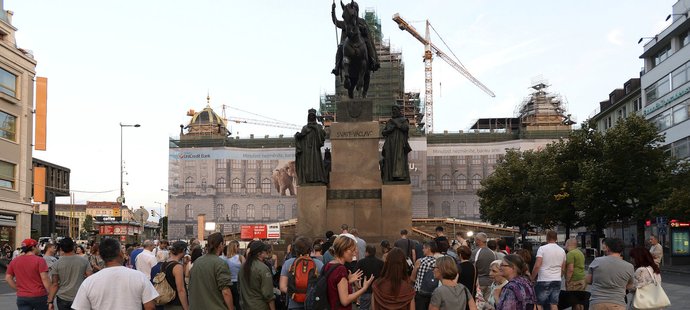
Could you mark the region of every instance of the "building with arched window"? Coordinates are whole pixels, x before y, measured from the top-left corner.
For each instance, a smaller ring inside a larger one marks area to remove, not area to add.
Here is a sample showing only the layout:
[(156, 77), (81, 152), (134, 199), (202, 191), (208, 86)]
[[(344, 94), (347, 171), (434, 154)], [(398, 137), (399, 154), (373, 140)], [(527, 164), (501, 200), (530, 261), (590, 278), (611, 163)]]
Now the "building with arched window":
[[(169, 234), (170, 239), (190, 237), (196, 230), (196, 214), (207, 214), (207, 220), (215, 218), (224, 233), (238, 232), (240, 225), (278, 222), (296, 218), (298, 214), (295, 193), (300, 190), (296, 185), (294, 161), (294, 137), (236, 139), (227, 137), (225, 121), (207, 106), (203, 111), (194, 114), (190, 123), (177, 139), (170, 138), (169, 161)], [(413, 218), (446, 217), (473, 220), (480, 220), (477, 190), (481, 188), (481, 182), (489, 176), (508, 149), (530, 150), (543, 148), (547, 144), (568, 134), (569, 126), (548, 127), (546, 122), (553, 122), (559, 115), (551, 115), (545, 119), (526, 114), (522, 117), (480, 119), (473, 125), (470, 132), (441, 133), (428, 135), (412, 134), (409, 141), (412, 150), (408, 156), (411, 182)], [(547, 94), (542, 88), (538, 93), (531, 94), (530, 100), (537, 100)], [(535, 110), (527, 107), (525, 113), (541, 113), (539, 108)], [(205, 180), (215, 180), (215, 186), (207, 186)], [(231, 206), (229, 213), (218, 206)], [(326, 140), (324, 148), (330, 147), (330, 140)], [(193, 206), (193, 211), (187, 210), (186, 206)], [(183, 181), (183, 190), (178, 189)]]

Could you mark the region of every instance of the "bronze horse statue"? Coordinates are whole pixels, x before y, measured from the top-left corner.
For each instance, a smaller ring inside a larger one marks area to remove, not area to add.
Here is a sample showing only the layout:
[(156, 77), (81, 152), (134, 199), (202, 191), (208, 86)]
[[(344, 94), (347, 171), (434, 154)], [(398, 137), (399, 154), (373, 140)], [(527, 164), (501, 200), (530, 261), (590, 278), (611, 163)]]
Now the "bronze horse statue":
[(340, 69), (343, 86), (347, 89), (349, 98), (354, 98), (354, 90), (360, 91), (361, 97), (366, 98), (369, 86), (370, 78), (370, 69), (369, 58), (367, 47), (367, 43), (362, 35), (360, 21), (358, 15), (358, 5), (354, 2), (344, 5), (341, 0), (341, 6), (343, 10), (343, 21), (337, 21), (336, 26), (343, 28), (343, 32), (344, 38), (342, 46), (343, 57)]

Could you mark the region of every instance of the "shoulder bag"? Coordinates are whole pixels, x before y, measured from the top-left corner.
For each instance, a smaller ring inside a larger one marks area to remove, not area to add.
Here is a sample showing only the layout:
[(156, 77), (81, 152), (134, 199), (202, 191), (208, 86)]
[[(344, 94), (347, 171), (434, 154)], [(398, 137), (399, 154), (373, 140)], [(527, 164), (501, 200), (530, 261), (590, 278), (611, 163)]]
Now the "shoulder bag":
[(653, 282), (637, 289), (634, 296), (633, 303), (633, 309), (655, 309), (660, 308), (667, 307), (671, 305), (670, 300), (661, 286), (661, 282), (657, 283), (655, 275), (650, 271), (650, 267), (644, 268), (647, 270), (652, 278)]

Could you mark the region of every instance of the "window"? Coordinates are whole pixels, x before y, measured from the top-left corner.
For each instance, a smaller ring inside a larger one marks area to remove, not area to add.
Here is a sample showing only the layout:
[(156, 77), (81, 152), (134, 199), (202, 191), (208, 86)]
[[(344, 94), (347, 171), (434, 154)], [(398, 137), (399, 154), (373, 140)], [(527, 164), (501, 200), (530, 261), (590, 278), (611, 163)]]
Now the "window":
[(480, 165), (481, 163), (481, 156), (479, 155), (473, 155), (472, 158), (472, 165)]
[(188, 220), (193, 219), (193, 215), (192, 208), (190, 204), (187, 204), (185, 207), (185, 218)]
[(16, 177), (15, 176), (16, 165), (5, 161), (0, 161), (0, 187), (4, 188), (13, 189), (15, 188)]
[(451, 164), (451, 160), (450, 156), (443, 156), (441, 157), (442, 165), (449, 165)]
[(442, 201), (442, 217), (450, 217), (450, 204), (448, 201), (444, 201), (443, 203)]
[(690, 139), (688, 138), (683, 138), (671, 144), (671, 149), (672, 155), (678, 159), (684, 159), (688, 157), (690, 157)]
[(193, 192), (194, 186), (194, 178), (190, 176), (186, 178), (185, 181), (184, 191), (189, 193)]
[(654, 66), (656, 66), (662, 62), (670, 56), (671, 52), (671, 45), (669, 44), (661, 49), (654, 57), (653, 62), (654, 60)]
[(217, 192), (224, 192), (226, 187), (226, 182), (224, 178), (222, 177), (218, 179), (216, 183), (216, 188)]
[(478, 189), (482, 186), (481, 185), (480, 183), (482, 179), (480, 175), (476, 174), (472, 177), (471, 183), (472, 187), (472, 189)]
[(239, 160), (231, 160), (231, 168), (234, 169), (241, 169), (241, 161)]
[(264, 159), (261, 163), (262, 170), (263, 169), (270, 169), (271, 167), (271, 161), (265, 160)]
[(194, 232), (193, 225), (185, 225), (185, 235), (188, 236), (193, 236), (194, 234)]
[(660, 131), (662, 131), (672, 126), (672, 117), (671, 112), (672, 111), (668, 110), (663, 112), (654, 118), (654, 122), (657, 126)]
[(436, 217), (441, 215), (436, 213), (438, 212), (435, 209), (435, 204), (432, 202), (428, 202), (428, 213), (430, 216), (431, 217)]
[(671, 91), (671, 85), (670, 80), (667, 76), (657, 82), (657, 96), (660, 97), (666, 94)]
[(687, 82), (687, 71), (685, 66), (681, 66), (679, 69), (675, 70), (672, 74), (672, 88), (674, 89), (679, 87)]
[(464, 165), (466, 164), (466, 160), (465, 156), (458, 156), (456, 161), (458, 165)]
[(9, 72), (4, 69), (0, 68), (0, 92), (2, 92), (13, 97), (17, 97), (16, 94), (16, 84), (17, 76)]
[(256, 181), (254, 178), (250, 178), (247, 182), (247, 192), (250, 193), (255, 193), (256, 191)]
[(466, 190), (467, 188), (467, 179), (465, 175), (461, 174), (460, 174), (456, 176), (456, 185), (458, 190)]
[(175, 189), (179, 188), (179, 181), (178, 179), (174, 179), (173, 182), (173, 188), (175, 188)]
[(634, 111), (638, 111), (642, 109), (642, 103), (641, 98), (636, 98), (633, 102), (634, 107)]
[(612, 121), (611, 116), (609, 116), (605, 119), (604, 128), (605, 129), (607, 129), (611, 127), (612, 125)]
[(419, 187), (419, 183), (420, 177), (419, 175), (412, 175), (411, 178), (411, 185), (414, 187)]
[(226, 169), (226, 160), (224, 159), (217, 159), (216, 162), (216, 168), (219, 169)]
[(442, 183), (441, 181), (442, 190), (450, 190), (451, 188), (451, 178), (449, 175), (445, 174), (442, 177)]
[(293, 205), (292, 203), (291, 210), (291, 217), (289, 218), (297, 218), (297, 205), (295, 202)]
[(285, 214), (285, 206), (283, 204), (279, 204), (277, 207), (277, 212), (278, 212), (277, 216), (279, 220), (284, 220), (286, 219)]
[(474, 218), (475, 218), (479, 217), (480, 211), (480, 205), (478, 201), (475, 201), (473, 205), (473, 208), (472, 213)]
[(261, 185), (262, 193), (269, 194), (271, 193), (271, 186), (272, 184), (269, 178), (264, 178), (262, 181)]
[(16, 117), (7, 113), (0, 111), (0, 138), (1, 138), (17, 142), (16, 135)]
[(207, 186), (207, 182), (205, 178), (202, 178), (201, 181), (201, 187), (203, 191), (206, 191)]
[(237, 204), (233, 204), (231, 207), (231, 218), (233, 221), (237, 221), (239, 218), (238, 211), (239, 213), (239, 205)]
[(268, 204), (264, 204), (262, 207), (263, 216), (263, 220), (269, 220), (270, 218), (270, 209)]
[(223, 204), (217, 204), (214, 211), (216, 219), (221, 220), (225, 217), (225, 208)]
[(257, 161), (255, 160), (248, 160), (247, 162), (246, 160), (247, 166), (247, 168), (250, 169), (256, 169), (257, 165)]
[(249, 204), (247, 207), (247, 211), (246, 212), (247, 216), (247, 220), (254, 220), (255, 216), (255, 208), (253, 204)]
[(434, 164), (434, 157), (430, 156), (428, 157), (427, 158), (427, 166), (433, 166)]
[(617, 112), (617, 120), (619, 120), (623, 118), (624, 118), (623, 113), (623, 109), (619, 109)]
[(459, 217), (461, 217), (465, 215), (467, 211), (466, 208), (466, 203), (463, 201), (461, 201), (458, 203), (459, 207)]
[(428, 175), (427, 178), (428, 187), (430, 187), (435, 186), (436, 180), (434, 175)]
[(231, 191), (236, 193), (241, 191), (242, 184), (239, 178), (235, 178), (232, 180), (231, 187)]
[(649, 105), (659, 97), (657, 93), (657, 89), (656, 84), (653, 84), (645, 89), (645, 93), (647, 105)]
[(690, 42), (690, 31), (687, 31), (682, 34), (681, 34), (679, 39), (680, 39), (681, 46), (683, 47), (689, 44)]
[(677, 105), (673, 108), (673, 122), (674, 124), (678, 124), (688, 119), (688, 107), (687, 102), (684, 102), (684, 103)]

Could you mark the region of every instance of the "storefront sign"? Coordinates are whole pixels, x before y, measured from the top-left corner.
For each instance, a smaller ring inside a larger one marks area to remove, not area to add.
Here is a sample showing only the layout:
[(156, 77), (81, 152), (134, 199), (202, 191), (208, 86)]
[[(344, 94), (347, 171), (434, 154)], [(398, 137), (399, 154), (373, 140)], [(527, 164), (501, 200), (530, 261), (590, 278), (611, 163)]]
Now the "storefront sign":
[(0, 220), (9, 221), (16, 221), (16, 215), (10, 214), (8, 214), (0, 213)]
[(679, 222), (674, 220), (672, 221), (671, 222), (671, 227), (690, 227), (690, 222)]
[(281, 234), (280, 233), (280, 225), (276, 223), (277, 224), (269, 224), (267, 228), (267, 238), (270, 239), (280, 239)]
[(657, 110), (662, 108), (674, 101), (689, 93), (690, 93), (690, 86), (687, 87), (677, 92), (671, 96), (667, 98), (660, 100), (656, 101), (654, 104), (649, 106), (644, 109), (644, 115), (646, 116)]
[(97, 221), (102, 222), (104, 222), (121, 221), (121, 217), (119, 216), (96, 216), (93, 218)]

